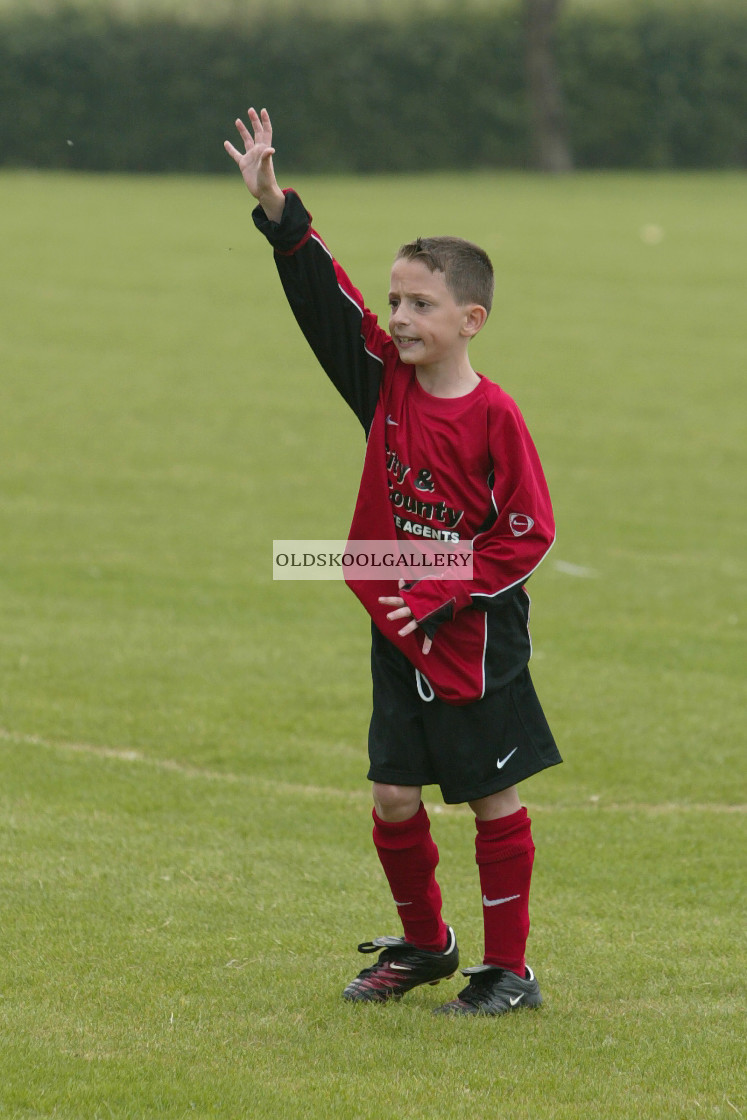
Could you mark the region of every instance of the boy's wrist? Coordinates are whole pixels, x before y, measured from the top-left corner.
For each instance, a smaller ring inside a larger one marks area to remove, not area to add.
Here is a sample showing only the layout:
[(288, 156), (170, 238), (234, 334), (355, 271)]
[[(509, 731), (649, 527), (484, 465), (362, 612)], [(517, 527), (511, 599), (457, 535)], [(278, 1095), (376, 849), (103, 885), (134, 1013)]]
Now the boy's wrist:
[(276, 221), (273, 215), (267, 213), (262, 205), (258, 204), (252, 212), (252, 219), (256, 227), (269, 241), (275, 251), (281, 255), (292, 255), (306, 244), (311, 235), (311, 216), (305, 208), (297, 193), (291, 188), (286, 188), (283, 192), (284, 207)]
[(279, 223), (282, 217), (285, 204), (285, 197), (281, 190), (276, 187), (276, 189), (260, 193), (257, 197), (257, 201), (269, 220), (274, 222)]

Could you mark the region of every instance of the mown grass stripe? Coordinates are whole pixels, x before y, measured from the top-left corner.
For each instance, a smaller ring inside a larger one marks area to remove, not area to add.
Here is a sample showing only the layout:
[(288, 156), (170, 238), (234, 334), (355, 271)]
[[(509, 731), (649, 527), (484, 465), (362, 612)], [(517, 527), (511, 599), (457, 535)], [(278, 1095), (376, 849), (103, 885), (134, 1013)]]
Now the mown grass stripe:
[[(255, 788), (311, 797), (322, 796), (364, 801), (371, 799), (368, 790), (345, 790), (334, 787), (284, 782), (230, 771), (219, 771), (188, 765), (177, 760), (150, 757), (130, 748), (118, 748), (101, 745), (55, 741), (33, 734), (19, 733), (0, 727), (0, 739), (7, 742), (40, 747), (65, 753), (78, 754), (150, 767), (162, 772), (175, 773), (190, 779), (246, 785)], [(747, 810), (747, 804), (669, 802), (653, 804), (632, 801), (604, 803), (601, 799), (593, 798), (580, 803), (543, 805), (532, 803), (533, 811), (546, 813), (585, 810), (594, 812), (639, 813), (650, 815), (662, 815), (672, 813), (711, 813), (744, 814)], [(437, 813), (459, 812), (461, 807), (433, 803), (428, 807)]]

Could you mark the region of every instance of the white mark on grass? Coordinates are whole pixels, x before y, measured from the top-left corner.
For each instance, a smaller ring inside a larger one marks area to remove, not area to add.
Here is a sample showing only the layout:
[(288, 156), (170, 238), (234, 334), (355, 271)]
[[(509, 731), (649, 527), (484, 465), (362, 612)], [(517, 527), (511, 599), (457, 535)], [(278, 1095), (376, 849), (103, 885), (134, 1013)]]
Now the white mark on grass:
[(168, 928), (174, 919), (170, 917), (159, 926), (150, 927), (146, 927), (145, 932), (149, 934), (155, 933), (161, 930)]
[(279, 781), (271, 778), (264, 778), (249, 774), (237, 774), (230, 771), (216, 771), (182, 763), (174, 759), (150, 757), (136, 750), (123, 748), (114, 748), (100, 745), (49, 740), (40, 736), (13, 732), (0, 726), (0, 740), (61, 752), (145, 766), (160, 772), (177, 774), (185, 778), (220, 783), (245, 785), (252, 789), (276, 791), (282, 793), (352, 800), (371, 801), (368, 791), (363, 789), (349, 790)]
[(738, 1116), (743, 1117), (743, 1113), (739, 1109), (739, 1108), (730, 1101), (728, 1097), (725, 1096), (724, 1100), (737, 1114)]
[(554, 569), (562, 574), (578, 578), (592, 579), (598, 577), (598, 572), (591, 568), (556, 559), (553, 563)]
[[(40, 736), (12, 732), (0, 726), (0, 740), (27, 746), (35, 746), (65, 754), (69, 753), (143, 766), (165, 773), (173, 773), (188, 779), (220, 783), (246, 785), (250, 790), (265, 791), (370, 803), (370, 794), (367, 789), (346, 790), (338, 788), (287, 782), (252, 775), (204, 769), (174, 760), (149, 757), (136, 750), (50, 740)], [(641, 802), (612, 802), (600, 804), (596, 794), (583, 801), (544, 805), (533, 803), (533, 810), (542, 813), (573, 812), (586, 809), (625, 814), (639, 812), (649, 815), (667, 815), (679, 813), (747, 814), (747, 804), (668, 802), (656, 804)], [(428, 802), (428, 813), (458, 814), (463, 812), (463, 806)]]
[(639, 231), (639, 235), (644, 244), (653, 245), (657, 245), (661, 243), (664, 238), (664, 230), (659, 224), (649, 223), (641, 227)]

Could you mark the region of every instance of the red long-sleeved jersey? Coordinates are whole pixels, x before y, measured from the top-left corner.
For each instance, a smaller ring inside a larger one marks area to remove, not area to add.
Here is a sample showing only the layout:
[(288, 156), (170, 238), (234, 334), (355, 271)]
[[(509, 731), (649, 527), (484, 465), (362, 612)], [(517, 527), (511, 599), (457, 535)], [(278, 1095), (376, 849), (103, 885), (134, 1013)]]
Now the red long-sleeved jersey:
[[(430, 539), (472, 542), (473, 579), (424, 579), (400, 591), (395, 580), (347, 580), (380, 631), (403, 652), (442, 700), (465, 705), (508, 683), (528, 662), (531, 652), (528, 629), (529, 600), (523, 585), (553, 544), (554, 528), (551, 501), (538, 455), (517, 405), (500, 387), (483, 377), (469, 394), (456, 398), (435, 398), (420, 386), (413, 367), (402, 363), (395, 346), (316, 232), (297, 194), (288, 190), (281, 223), (270, 222), (258, 206), (253, 220), (273, 246), (280, 278), (294, 315), (324, 370), (358, 417), (368, 435), (361, 482), (349, 536), (350, 540)], [(402, 595), (424, 632), (434, 639), (430, 652), (424, 656), (420, 631), (399, 637), (402, 621), (391, 623), (378, 599), (382, 595)]]

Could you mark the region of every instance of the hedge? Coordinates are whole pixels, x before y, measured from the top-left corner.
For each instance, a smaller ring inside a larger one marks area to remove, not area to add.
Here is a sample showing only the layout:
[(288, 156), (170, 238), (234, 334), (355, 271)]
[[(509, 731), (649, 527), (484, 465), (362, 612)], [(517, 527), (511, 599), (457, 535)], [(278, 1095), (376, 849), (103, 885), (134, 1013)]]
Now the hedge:
[[(71, 10), (48, 15), (18, 14), (0, 19), (0, 163), (4, 165), (113, 171), (230, 172), (221, 141), (233, 133), (233, 118), (250, 104), (267, 105), (281, 126), (280, 143), (287, 170), (359, 172), (526, 166), (531, 148), (523, 71), (524, 37), (520, 9), (501, 8), (491, 15), (408, 16), (395, 22), (322, 18), (266, 19), (256, 27), (232, 22), (215, 26), (156, 19), (137, 22)], [(658, 5), (576, 11), (562, 19), (557, 36), (558, 58), (578, 167), (657, 168), (744, 167), (747, 160), (747, 9), (725, 2), (675, 11)]]

